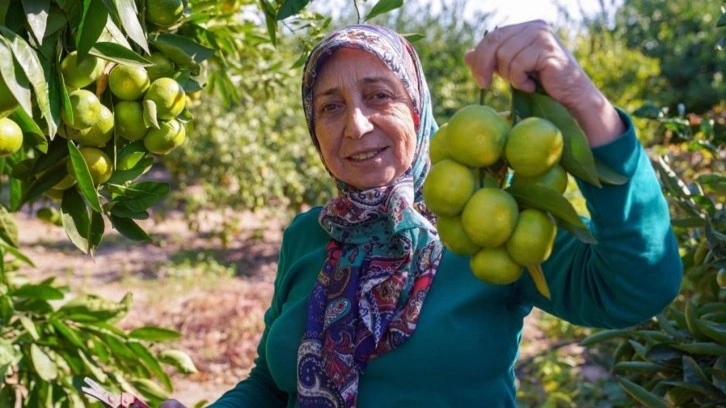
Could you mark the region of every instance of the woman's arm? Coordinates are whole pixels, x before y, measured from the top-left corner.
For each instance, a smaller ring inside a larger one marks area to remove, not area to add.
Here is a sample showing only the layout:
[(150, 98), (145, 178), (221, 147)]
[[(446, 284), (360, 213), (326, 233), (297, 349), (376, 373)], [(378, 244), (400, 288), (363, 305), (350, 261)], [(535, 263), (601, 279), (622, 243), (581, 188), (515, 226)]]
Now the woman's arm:
[(629, 181), (623, 185), (603, 185), (601, 189), (578, 180), (578, 184), (586, 200), (591, 219), (588, 226), (598, 243), (593, 245), (582, 242), (560, 228), (552, 255), (542, 266), (552, 293), (551, 302), (539, 295), (528, 273), (516, 284), (516, 294), (523, 301), (577, 324), (599, 327), (622, 327), (640, 323), (658, 313), (673, 300), (678, 293), (682, 276), (682, 265), (675, 238), (671, 229), (669, 211), (654, 171), (643, 148), (635, 136), (632, 123), (626, 115), (621, 114), (627, 130), (622, 136), (607, 144), (593, 149), (594, 155), (617, 172), (628, 177)]

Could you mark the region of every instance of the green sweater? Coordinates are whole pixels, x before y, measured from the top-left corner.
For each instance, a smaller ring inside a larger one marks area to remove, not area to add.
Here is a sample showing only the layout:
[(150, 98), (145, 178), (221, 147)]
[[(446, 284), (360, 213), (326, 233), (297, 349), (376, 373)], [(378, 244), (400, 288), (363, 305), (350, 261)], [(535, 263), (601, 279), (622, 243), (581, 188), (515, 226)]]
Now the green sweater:
[[(607, 328), (626, 327), (645, 321), (662, 310), (677, 295), (682, 275), (682, 265), (669, 221), (669, 211), (648, 158), (635, 136), (631, 122), (628, 131), (613, 143), (593, 149), (595, 156), (616, 171), (631, 178), (626, 185), (595, 187), (579, 182), (591, 215), (590, 229), (600, 244), (590, 245), (581, 242), (563, 230), (559, 229), (553, 253), (542, 266), (552, 293), (551, 302), (539, 295), (528, 273), (513, 284), (502, 286), (485, 284), (472, 276), (467, 258), (445, 251), (432, 286), (425, 301), (416, 331), (402, 346), (371, 361), (359, 382), (358, 407), (514, 407), (516, 394), (514, 370), (524, 318), (534, 306), (575, 324)], [(296, 407), (296, 371), (297, 351), (305, 323), (308, 298), (323, 262), (329, 237), (318, 224), (319, 207), (296, 216), (284, 233), (272, 303), (265, 315), (265, 329), (258, 347), (258, 356), (249, 377), (221, 397), (212, 407)]]

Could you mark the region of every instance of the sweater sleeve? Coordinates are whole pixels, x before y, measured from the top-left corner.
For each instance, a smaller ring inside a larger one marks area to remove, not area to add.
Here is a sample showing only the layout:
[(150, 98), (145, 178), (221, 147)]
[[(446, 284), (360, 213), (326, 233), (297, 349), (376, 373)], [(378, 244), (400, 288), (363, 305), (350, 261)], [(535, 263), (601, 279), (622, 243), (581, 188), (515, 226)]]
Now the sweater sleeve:
[(254, 366), (247, 378), (239, 382), (236, 386), (225, 393), (215, 402), (208, 407), (213, 408), (234, 408), (257, 407), (286, 407), (288, 395), (278, 388), (269, 370), (266, 359), (266, 347), (267, 339), (271, 325), (279, 315), (282, 305), (280, 284), (281, 280), (281, 271), (285, 270), (287, 257), (283, 238), (283, 244), (279, 255), (278, 270), (271, 304), (264, 316), (264, 330), (257, 348), (257, 356), (254, 362)]
[(593, 149), (594, 156), (612, 169), (629, 178), (624, 185), (604, 185), (600, 188), (577, 179), (578, 184), (586, 200), (591, 219), (586, 221), (598, 244), (585, 244), (560, 228), (552, 254), (542, 267), (551, 290), (551, 301), (538, 294), (530, 275), (525, 273), (515, 286), (515, 293), (527, 304), (533, 305), (573, 323), (594, 327), (624, 327), (640, 323), (661, 312), (675, 297), (679, 291), (683, 268), (670, 222), (669, 209), (647, 155), (636, 137), (633, 124), (627, 114), (619, 112), (627, 127), (626, 132), (613, 142)]

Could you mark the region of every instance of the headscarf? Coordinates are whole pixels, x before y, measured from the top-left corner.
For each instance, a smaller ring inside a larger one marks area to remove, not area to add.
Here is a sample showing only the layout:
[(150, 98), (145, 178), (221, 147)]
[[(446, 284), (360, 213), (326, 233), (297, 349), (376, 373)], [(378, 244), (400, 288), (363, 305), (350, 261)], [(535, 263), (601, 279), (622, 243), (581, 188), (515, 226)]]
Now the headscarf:
[(305, 329), (298, 351), (297, 374), (298, 399), (301, 407), (356, 407), (359, 377), (365, 370), (370, 360), (399, 346), (413, 334), (427, 293), (433, 281), (442, 253), (442, 247), (433, 224), (434, 219), (423, 203), (421, 189), (430, 165), (428, 154), (429, 138), (437, 128), (432, 112), (429, 92), (418, 57), (410, 43), (392, 30), (372, 25), (350, 25), (330, 33), (312, 50), (304, 68), (302, 88), (303, 106), (311, 136), (320, 153), (320, 148), (314, 129), (313, 86), (326, 60), (341, 48), (358, 49), (377, 56), (399, 79), (411, 98), (416, 128), (416, 148), (412, 165), (403, 175), (388, 185), (360, 191), (336, 178), (338, 195), (326, 203), (318, 221), (331, 238), (326, 250), (326, 258), (310, 296)]

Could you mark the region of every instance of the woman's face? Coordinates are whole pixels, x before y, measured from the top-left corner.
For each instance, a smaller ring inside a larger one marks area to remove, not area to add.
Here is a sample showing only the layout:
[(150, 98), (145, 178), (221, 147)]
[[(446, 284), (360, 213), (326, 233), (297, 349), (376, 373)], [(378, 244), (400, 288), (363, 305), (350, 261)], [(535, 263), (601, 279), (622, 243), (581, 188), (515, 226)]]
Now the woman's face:
[(363, 51), (351, 49), (342, 49), (335, 52), (324, 64), (313, 89), (313, 106), (314, 128), (326, 166), (335, 177), (361, 190), (387, 185), (399, 177), (412, 165), (416, 143), (416, 133), (411, 100), (401, 82), (386, 65), (375, 56)]

